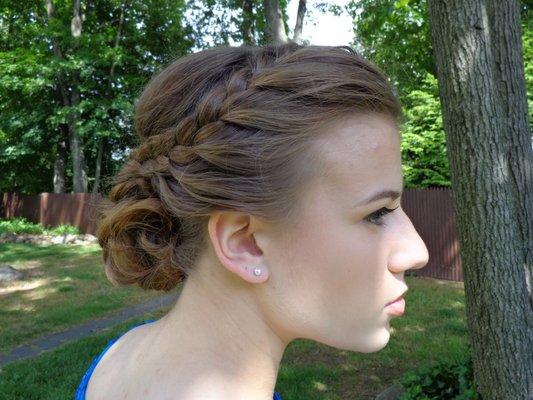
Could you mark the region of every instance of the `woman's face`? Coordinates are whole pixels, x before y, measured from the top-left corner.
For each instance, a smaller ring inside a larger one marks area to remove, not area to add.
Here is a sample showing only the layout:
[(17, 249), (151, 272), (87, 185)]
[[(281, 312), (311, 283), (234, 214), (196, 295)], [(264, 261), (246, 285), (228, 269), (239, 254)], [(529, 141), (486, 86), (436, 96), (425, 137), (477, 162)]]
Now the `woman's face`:
[[(388, 342), (391, 315), (386, 312), (385, 305), (405, 292), (404, 272), (409, 269), (421, 268), (428, 263), (428, 250), (400, 205), (400, 198), (385, 197), (369, 202), (376, 194), (385, 191), (403, 192), (403, 181), (398, 130), (392, 119), (376, 113), (350, 117), (330, 125), (318, 144), (325, 172), (322, 176), (310, 185), (307, 192), (302, 194), (302, 202), (296, 224), (288, 227), (279, 235), (261, 236), (259, 242), (270, 277), (266, 285), (258, 285), (261, 311), (278, 335), (289, 341), (295, 338), (308, 338), (337, 348), (367, 353), (381, 350)], [(381, 217), (372, 214), (385, 207), (396, 210)]]

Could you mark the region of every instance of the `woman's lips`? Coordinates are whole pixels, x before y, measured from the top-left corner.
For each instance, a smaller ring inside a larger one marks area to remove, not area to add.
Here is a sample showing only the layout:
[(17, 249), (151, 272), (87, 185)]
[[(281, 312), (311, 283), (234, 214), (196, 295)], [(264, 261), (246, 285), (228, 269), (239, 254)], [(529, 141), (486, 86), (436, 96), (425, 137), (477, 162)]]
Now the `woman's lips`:
[(388, 313), (392, 315), (400, 316), (404, 314), (405, 308), (405, 301), (403, 297), (400, 297), (399, 299), (393, 302), (388, 304), (385, 308)]

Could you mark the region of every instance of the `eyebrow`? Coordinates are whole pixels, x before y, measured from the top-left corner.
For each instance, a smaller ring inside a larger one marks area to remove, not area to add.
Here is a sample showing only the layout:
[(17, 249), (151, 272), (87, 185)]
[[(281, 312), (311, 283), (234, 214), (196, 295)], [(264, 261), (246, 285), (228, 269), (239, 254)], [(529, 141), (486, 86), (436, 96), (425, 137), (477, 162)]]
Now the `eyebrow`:
[(384, 198), (390, 198), (394, 200), (398, 199), (401, 195), (401, 193), (397, 191), (388, 189), (389, 190), (384, 190), (377, 193), (376, 193), (367, 199), (356, 205), (356, 207), (360, 207), (371, 203), (381, 199)]

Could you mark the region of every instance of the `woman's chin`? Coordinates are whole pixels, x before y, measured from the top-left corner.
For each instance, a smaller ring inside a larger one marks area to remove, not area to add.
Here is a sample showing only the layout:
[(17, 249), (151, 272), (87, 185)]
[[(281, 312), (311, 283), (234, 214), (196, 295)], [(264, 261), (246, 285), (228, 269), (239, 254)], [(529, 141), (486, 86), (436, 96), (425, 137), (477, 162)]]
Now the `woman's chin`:
[(329, 341), (325, 344), (338, 349), (362, 353), (374, 353), (379, 351), (386, 347), (390, 339), (389, 325), (369, 334), (355, 342), (353, 336), (344, 338), (343, 340)]
[(366, 346), (359, 350), (359, 352), (364, 353), (373, 353), (378, 352), (387, 346), (390, 339), (390, 333), (388, 327), (385, 327), (376, 332), (370, 339), (366, 345)]

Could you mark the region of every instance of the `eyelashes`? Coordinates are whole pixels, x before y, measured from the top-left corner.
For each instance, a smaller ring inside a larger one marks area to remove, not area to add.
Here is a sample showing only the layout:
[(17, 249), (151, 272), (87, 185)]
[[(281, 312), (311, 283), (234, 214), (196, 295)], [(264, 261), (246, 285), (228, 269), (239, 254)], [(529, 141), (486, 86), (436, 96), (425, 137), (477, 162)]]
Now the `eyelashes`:
[(380, 226), (384, 226), (383, 217), (388, 214), (400, 207), (399, 205), (398, 207), (391, 209), (384, 207), (371, 214), (364, 218), (367, 221), (375, 225)]

